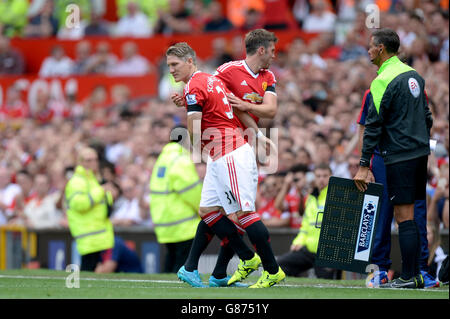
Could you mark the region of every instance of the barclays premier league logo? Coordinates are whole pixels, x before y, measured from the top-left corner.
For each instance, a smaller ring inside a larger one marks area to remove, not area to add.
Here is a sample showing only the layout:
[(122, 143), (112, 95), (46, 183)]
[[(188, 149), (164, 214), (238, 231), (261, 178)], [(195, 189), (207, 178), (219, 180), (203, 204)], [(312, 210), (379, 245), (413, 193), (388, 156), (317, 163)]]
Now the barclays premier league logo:
[(355, 254), (354, 259), (365, 261), (369, 261), (370, 250), (372, 242), (373, 232), (375, 224), (375, 218), (377, 210), (379, 197), (370, 195), (364, 195), (364, 202), (362, 208), (360, 225), (359, 229), (358, 238), (356, 245)]

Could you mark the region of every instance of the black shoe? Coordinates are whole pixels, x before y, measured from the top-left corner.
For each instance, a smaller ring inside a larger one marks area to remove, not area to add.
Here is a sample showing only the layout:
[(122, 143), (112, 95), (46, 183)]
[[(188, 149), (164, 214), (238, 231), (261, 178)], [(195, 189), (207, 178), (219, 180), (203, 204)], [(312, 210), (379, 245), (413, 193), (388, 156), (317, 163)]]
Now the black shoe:
[(424, 280), (422, 274), (420, 274), (416, 276), (409, 279), (410, 280), (405, 280), (401, 278), (400, 277), (389, 282), (385, 284), (382, 284), (378, 287), (383, 288), (408, 288), (413, 289), (424, 288)]

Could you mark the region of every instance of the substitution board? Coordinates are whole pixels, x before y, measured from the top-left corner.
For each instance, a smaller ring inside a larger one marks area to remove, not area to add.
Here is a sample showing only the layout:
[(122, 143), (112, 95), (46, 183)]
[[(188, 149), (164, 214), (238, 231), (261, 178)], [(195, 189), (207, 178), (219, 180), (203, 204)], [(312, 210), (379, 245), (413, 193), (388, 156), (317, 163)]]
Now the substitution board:
[(320, 267), (327, 267), (361, 273), (368, 273), (366, 269), (370, 262), (372, 248), (375, 235), (375, 230), (382, 200), (383, 185), (376, 183), (369, 183), (366, 192), (360, 192), (356, 187), (353, 180), (331, 176), (329, 182), (327, 196), (322, 219), (320, 235), (316, 257), (315, 264)]

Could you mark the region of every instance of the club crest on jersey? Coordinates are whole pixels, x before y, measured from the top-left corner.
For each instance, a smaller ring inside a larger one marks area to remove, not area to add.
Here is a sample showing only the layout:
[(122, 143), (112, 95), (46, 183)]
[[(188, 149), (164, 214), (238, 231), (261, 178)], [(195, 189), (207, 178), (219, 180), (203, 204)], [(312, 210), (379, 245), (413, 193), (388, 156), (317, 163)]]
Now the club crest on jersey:
[(262, 85), (262, 89), (265, 91), (266, 90), (268, 85), (267, 82), (263, 82)]
[(262, 103), (263, 98), (257, 93), (253, 92), (251, 93), (246, 93), (243, 97), (244, 100), (247, 100), (251, 102), (252, 103)]
[(197, 104), (196, 98), (195, 94), (188, 94), (186, 97), (186, 101), (188, 105), (193, 105)]

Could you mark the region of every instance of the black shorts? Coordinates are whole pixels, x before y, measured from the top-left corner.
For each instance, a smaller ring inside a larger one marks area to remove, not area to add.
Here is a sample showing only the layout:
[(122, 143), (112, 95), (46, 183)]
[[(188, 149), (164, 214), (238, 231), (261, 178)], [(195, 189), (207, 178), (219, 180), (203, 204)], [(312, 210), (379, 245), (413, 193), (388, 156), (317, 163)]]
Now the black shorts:
[(412, 204), (417, 200), (422, 200), (426, 199), (427, 171), (427, 167), (428, 155), (414, 159), (400, 162), (388, 165), (386, 165), (386, 172), (388, 192), (390, 201), (393, 205)]

